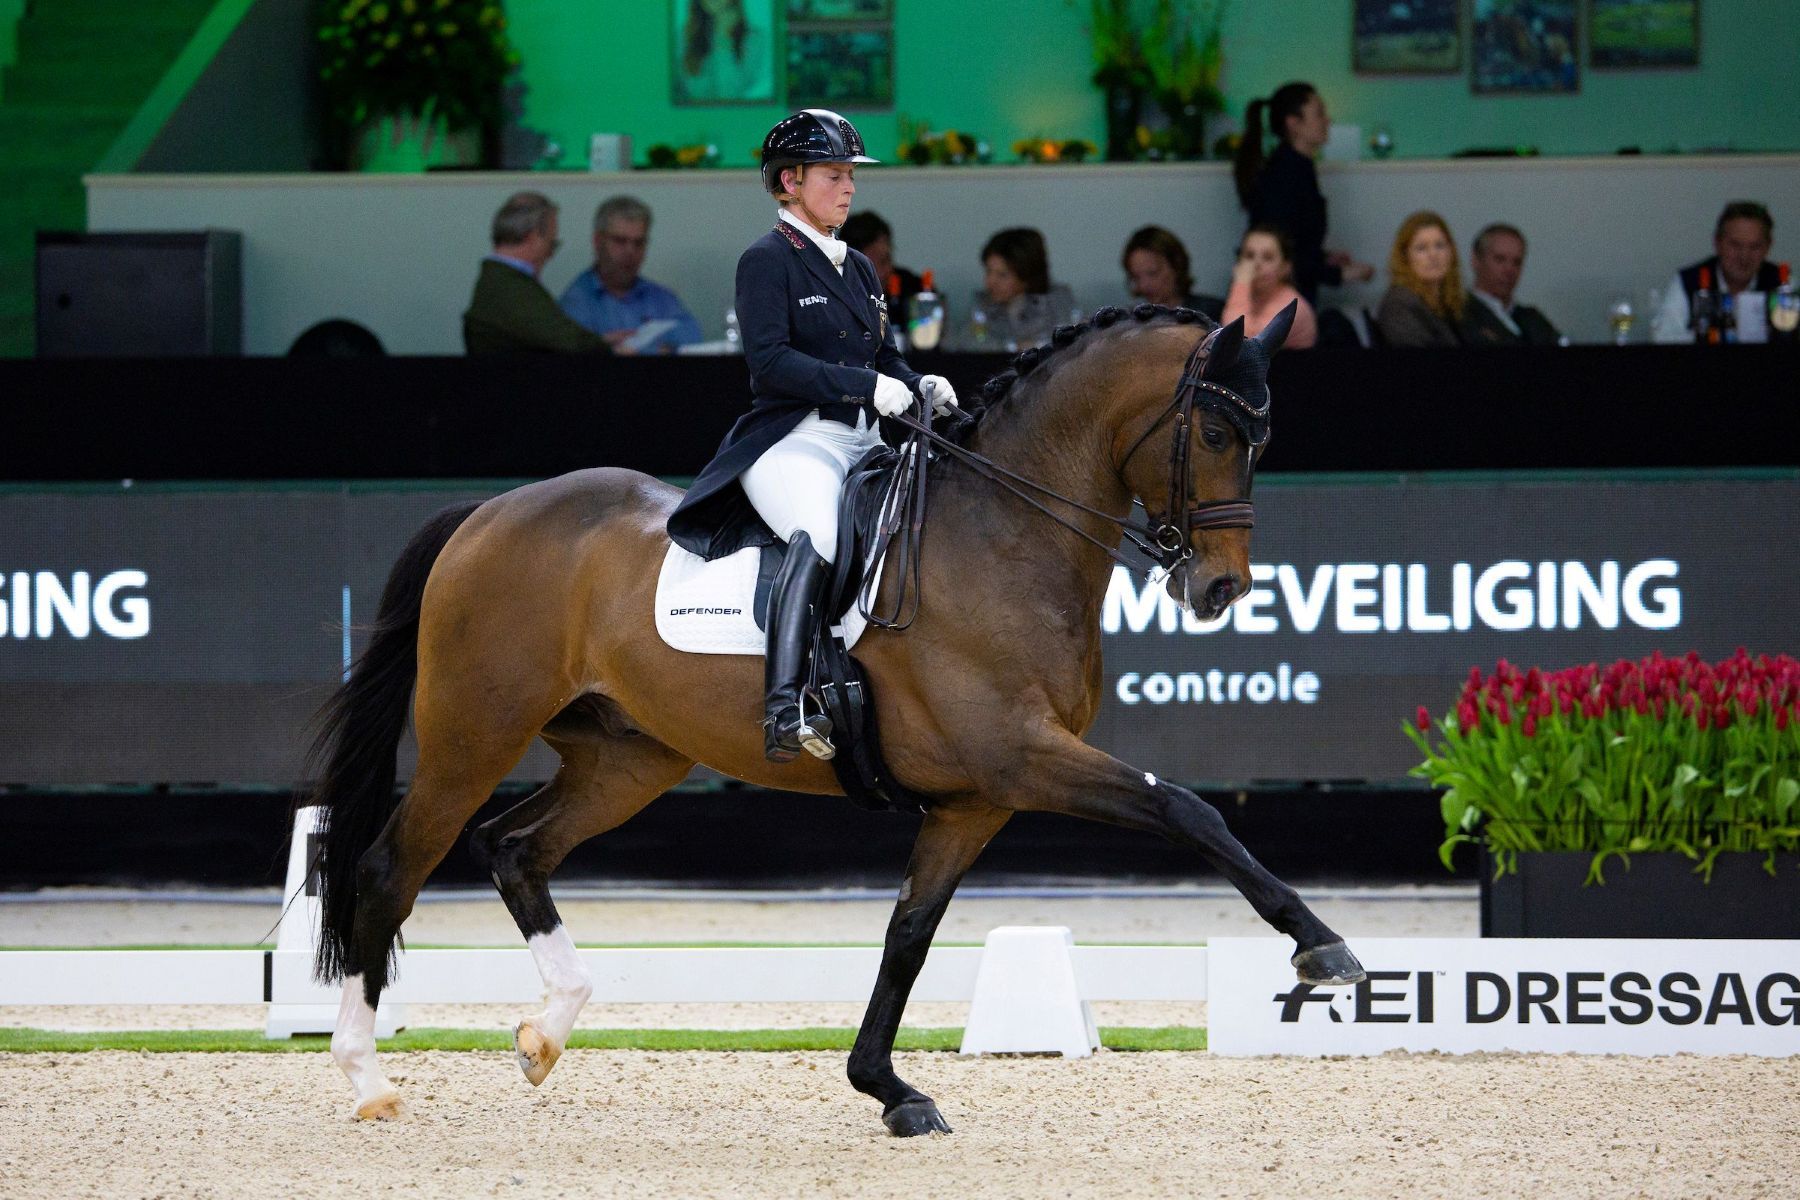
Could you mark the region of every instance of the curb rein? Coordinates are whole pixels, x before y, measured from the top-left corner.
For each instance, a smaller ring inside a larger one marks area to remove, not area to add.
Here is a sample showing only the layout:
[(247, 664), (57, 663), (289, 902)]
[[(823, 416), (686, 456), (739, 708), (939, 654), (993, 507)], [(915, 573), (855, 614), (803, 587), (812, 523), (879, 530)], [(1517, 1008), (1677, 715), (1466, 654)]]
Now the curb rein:
[[(1253, 528), (1254, 506), (1248, 499), (1190, 502), (1190, 442), (1194, 409), (1197, 405), (1222, 414), (1236, 427), (1246, 442), (1248, 468), (1253, 470), (1256, 451), (1268, 441), (1269, 401), (1257, 409), (1231, 389), (1202, 378), (1220, 329), (1214, 329), (1195, 346), (1185, 363), (1174, 397), (1120, 460), (1120, 473), (1140, 447), (1173, 414), (1178, 414), (1170, 451), (1170, 493), (1163, 518), (1147, 513), (1152, 523), (1141, 525), (1091, 507), (1015, 473), (933, 431), (929, 404), (922, 405), (923, 421), (905, 412), (889, 419), (913, 431), (901, 449), (902, 463), (882, 521), (881, 552), (871, 554), (858, 596), (866, 618), (875, 626), (902, 631), (911, 624), (919, 609), (921, 542), (926, 504), (926, 454), (920, 453), (920, 442), (929, 442), (1098, 548), (1119, 564), (1133, 570), (1137, 566), (1113, 545), (1109, 545), (1027, 493), (1026, 488), (1118, 527), (1123, 537), (1167, 574), (1192, 557), (1191, 534), (1200, 529)], [(884, 618), (871, 610), (877, 574), (887, 546), (903, 531), (899, 515), (907, 515), (899, 548), (900, 591), (891, 614)]]

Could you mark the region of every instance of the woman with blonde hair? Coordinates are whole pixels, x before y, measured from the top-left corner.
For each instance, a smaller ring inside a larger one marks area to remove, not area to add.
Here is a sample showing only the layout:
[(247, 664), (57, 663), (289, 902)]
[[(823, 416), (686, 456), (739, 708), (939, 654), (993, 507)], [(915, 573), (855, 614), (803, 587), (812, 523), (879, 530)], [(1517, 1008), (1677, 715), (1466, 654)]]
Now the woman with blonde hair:
[(1457, 346), (1462, 344), (1458, 329), (1466, 303), (1456, 245), (1444, 219), (1433, 211), (1418, 211), (1405, 218), (1397, 233), (1388, 259), (1391, 284), (1376, 310), (1375, 323), (1384, 342), (1391, 347)]
[(1254, 225), (1244, 234), (1233, 270), (1231, 286), (1223, 306), (1222, 324), (1243, 316), (1246, 336), (1258, 335), (1289, 303), (1298, 303), (1284, 346), (1293, 350), (1314, 347), (1318, 337), (1317, 320), (1313, 308), (1294, 286), (1291, 245), (1286, 234), (1274, 225)]

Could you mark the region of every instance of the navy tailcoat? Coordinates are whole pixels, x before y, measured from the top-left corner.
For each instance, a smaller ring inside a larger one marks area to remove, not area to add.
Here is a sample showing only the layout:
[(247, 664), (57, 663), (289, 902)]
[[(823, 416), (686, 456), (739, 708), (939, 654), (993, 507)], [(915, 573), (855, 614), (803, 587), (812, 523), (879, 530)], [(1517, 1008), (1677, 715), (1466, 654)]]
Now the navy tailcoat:
[(784, 222), (752, 244), (739, 259), (736, 276), (736, 306), (752, 388), (752, 407), (729, 431), (712, 461), (700, 472), (667, 523), (671, 539), (708, 560), (777, 540), (751, 505), (737, 477), (816, 408), (824, 418), (855, 426), (859, 410), (870, 413), (878, 373), (900, 380), (917, 397), (921, 377), (901, 357), (891, 331), (884, 292), (867, 257), (848, 249), (841, 277), (822, 250)]

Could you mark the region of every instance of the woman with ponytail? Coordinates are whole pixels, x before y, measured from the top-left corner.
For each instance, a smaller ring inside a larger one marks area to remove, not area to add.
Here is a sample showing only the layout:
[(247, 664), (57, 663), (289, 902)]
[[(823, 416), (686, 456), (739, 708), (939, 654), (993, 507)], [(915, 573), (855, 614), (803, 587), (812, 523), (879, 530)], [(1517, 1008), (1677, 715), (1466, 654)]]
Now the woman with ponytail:
[[(1245, 128), (1233, 168), (1237, 190), (1251, 225), (1270, 225), (1284, 230), (1292, 243), (1294, 286), (1309, 303), (1316, 306), (1318, 285), (1368, 281), (1375, 269), (1341, 251), (1325, 252), (1326, 202), (1320, 190), (1313, 158), (1325, 144), (1331, 124), (1322, 98), (1309, 82), (1290, 82), (1277, 89), (1269, 98), (1253, 100), (1246, 111)], [(1274, 136), (1278, 145), (1265, 156), (1264, 134)]]

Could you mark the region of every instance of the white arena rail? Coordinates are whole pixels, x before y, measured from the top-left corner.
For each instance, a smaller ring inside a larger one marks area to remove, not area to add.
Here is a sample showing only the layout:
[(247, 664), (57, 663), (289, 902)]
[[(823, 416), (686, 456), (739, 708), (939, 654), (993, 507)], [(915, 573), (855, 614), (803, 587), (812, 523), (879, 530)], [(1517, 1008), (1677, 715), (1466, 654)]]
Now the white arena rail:
[[(914, 1001), (971, 1003), (964, 1052), (1056, 1050), (1078, 1056), (1098, 1045), (1086, 1002), (1099, 1000), (1202, 1002), (1207, 996), (1207, 950), (1201, 946), (1076, 946), (1066, 927), (1000, 928), (991, 932), (984, 947), (946, 946), (932, 949), (910, 995)], [(288, 872), (289, 905), (274, 950), (24, 950), (0, 952), (0, 1005), (270, 1004), (269, 1037), (331, 1030), (339, 989), (314, 983), (311, 969), (319, 906), (307, 885), (308, 845), (315, 809), (298, 813)], [(595, 984), (587, 1016), (606, 1003), (753, 1002), (867, 1002), (873, 988), (882, 952), (879, 947), (589, 948), (579, 953)], [(543, 994), (543, 984), (528, 950), (521, 948), (414, 949), (401, 954), (395, 982), (384, 995), (378, 1032), (392, 1032), (406, 1003), (534, 1004)]]

